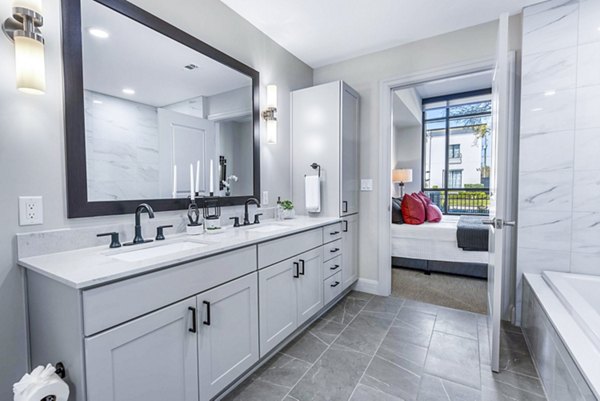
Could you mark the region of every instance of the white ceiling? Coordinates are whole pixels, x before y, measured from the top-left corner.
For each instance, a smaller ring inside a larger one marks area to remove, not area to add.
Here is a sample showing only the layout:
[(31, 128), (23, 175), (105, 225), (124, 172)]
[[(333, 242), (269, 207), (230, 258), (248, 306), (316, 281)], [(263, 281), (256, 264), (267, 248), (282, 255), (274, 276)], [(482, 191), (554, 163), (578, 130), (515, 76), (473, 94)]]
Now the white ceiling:
[(540, 0), (352, 0), (252, 0), (220, 0), (283, 47), (314, 68), (407, 43), (495, 20), (504, 12), (515, 14), (520, 12), (523, 7), (540, 2)]
[[(225, 66), (207, 57), (202, 54), (127, 18), (94, 1), (84, 0), (82, 4), (82, 27), (84, 84), (85, 89), (157, 107), (161, 107), (201, 96), (210, 96), (251, 85), (251, 78)], [(109, 33), (109, 38), (102, 39), (93, 36), (87, 31), (92, 27), (101, 29)], [(121, 92), (123, 88), (131, 88), (135, 90), (135, 95), (125, 95)], [(183, 67), (189, 64), (196, 64), (198, 68), (190, 71)]]

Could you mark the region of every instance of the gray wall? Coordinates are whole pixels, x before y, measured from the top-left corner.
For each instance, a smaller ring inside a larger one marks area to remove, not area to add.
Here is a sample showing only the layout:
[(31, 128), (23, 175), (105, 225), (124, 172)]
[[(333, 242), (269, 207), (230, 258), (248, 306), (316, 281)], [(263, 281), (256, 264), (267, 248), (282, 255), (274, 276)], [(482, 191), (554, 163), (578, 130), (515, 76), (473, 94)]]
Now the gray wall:
[[(414, 126), (394, 127), (393, 151), (392, 158), (393, 167), (397, 169), (409, 168), (413, 170), (413, 182), (405, 184), (404, 193), (421, 192), (422, 168), (422, 141), (423, 135), (421, 125)], [(395, 191), (398, 192), (398, 185), (394, 184)]]
[[(381, 182), (378, 169), (381, 129), (379, 125), (379, 86), (381, 80), (395, 77), (399, 77), (455, 64), (494, 58), (497, 33), (497, 22), (492, 22), (431, 38), (316, 69), (314, 73), (315, 84), (341, 79), (358, 91), (361, 97), (360, 126), (361, 137), (360, 142), (360, 173), (362, 178), (372, 178), (374, 183), (373, 192), (361, 192), (360, 203), (360, 222), (361, 228), (359, 274), (360, 278), (378, 281), (378, 266), (376, 259), (379, 243), (382, 239), (378, 238), (378, 195), (382, 185), (389, 186), (388, 182)], [(520, 49), (521, 38), (520, 31), (520, 16), (511, 17), (512, 49)]]
[(600, 70), (598, 22), (600, 18), (600, 3), (596, 0), (549, 1), (524, 10), (523, 33), (523, 61), (519, 188), (519, 228), (517, 266), (517, 312), (521, 311), (522, 273), (539, 273), (544, 270), (600, 275), (600, 183), (598, 179), (600, 172), (600, 134), (599, 94), (600, 90)]
[[(20, 93), (15, 89), (14, 48), (9, 41), (0, 38), (0, 165), (2, 173), (0, 196), (0, 314), (0, 400), (12, 399), (11, 385), (21, 377), (26, 369), (26, 339), (24, 297), (20, 271), (16, 266), (16, 248), (15, 233), (58, 228), (133, 221), (132, 216), (119, 216), (89, 219), (67, 220), (66, 213), (62, 68), (60, 41), (60, 4), (58, 0), (44, 0), (45, 23), (42, 31), (46, 39), (46, 65), (47, 93), (40, 97)], [(269, 191), (273, 200), (279, 195), (285, 198), (290, 196), (289, 91), (312, 85), (312, 69), (283, 49), (218, 0), (156, 2), (149, 0), (135, 0), (136, 4), (143, 7), (258, 70), (261, 74), (261, 100), (266, 96), (265, 84), (276, 83), (279, 89), (279, 139), (277, 145), (268, 145), (263, 141), (261, 158), (262, 188)], [(18, 227), (18, 199), (19, 195), (43, 195), (45, 225), (28, 228)], [(0, 4), (0, 15), (7, 16), (11, 13), (11, 3), (3, 0)]]

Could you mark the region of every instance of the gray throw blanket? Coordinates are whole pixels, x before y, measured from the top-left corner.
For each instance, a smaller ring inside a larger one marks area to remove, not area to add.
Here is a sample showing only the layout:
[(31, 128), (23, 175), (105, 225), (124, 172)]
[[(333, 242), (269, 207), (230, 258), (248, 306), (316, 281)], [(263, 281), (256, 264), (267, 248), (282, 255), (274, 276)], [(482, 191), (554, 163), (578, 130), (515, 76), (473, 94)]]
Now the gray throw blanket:
[(488, 251), (489, 227), (483, 224), (483, 220), (488, 219), (488, 216), (468, 216), (464, 215), (459, 218), (457, 226), (457, 237), (458, 247), (466, 251)]

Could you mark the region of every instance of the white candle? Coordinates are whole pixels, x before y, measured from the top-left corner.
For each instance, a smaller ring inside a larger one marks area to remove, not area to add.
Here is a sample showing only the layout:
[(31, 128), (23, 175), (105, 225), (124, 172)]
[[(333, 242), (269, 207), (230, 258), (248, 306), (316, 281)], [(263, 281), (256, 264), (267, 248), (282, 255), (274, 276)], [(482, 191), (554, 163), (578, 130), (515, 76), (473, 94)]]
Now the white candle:
[(190, 196), (191, 200), (194, 200), (195, 198), (194, 185), (194, 178), (193, 165), (194, 164), (190, 163)]
[(174, 172), (173, 181), (173, 190), (172, 197), (175, 198), (177, 197), (177, 167), (178, 166), (174, 165), (173, 172)]
[(210, 169), (209, 174), (210, 178), (209, 187), (209, 191), (211, 194), (214, 193), (213, 182), (213, 161), (211, 158), (210, 163)]
[(200, 162), (198, 159), (196, 167), (196, 175), (195, 192), (198, 193), (199, 193), (199, 187), (200, 177), (199, 179), (200, 173)]

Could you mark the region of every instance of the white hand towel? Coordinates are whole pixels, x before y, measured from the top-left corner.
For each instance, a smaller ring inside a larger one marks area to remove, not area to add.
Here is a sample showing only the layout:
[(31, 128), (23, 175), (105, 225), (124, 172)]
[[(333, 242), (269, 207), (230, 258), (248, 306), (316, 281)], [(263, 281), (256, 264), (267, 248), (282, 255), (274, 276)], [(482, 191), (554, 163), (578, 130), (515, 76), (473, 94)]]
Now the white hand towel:
[(316, 175), (310, 175), (305, 177), (305, 205), (307, 212), (312, 213), (317, 213), (321, 211), (320, 181), (320, 177)]

